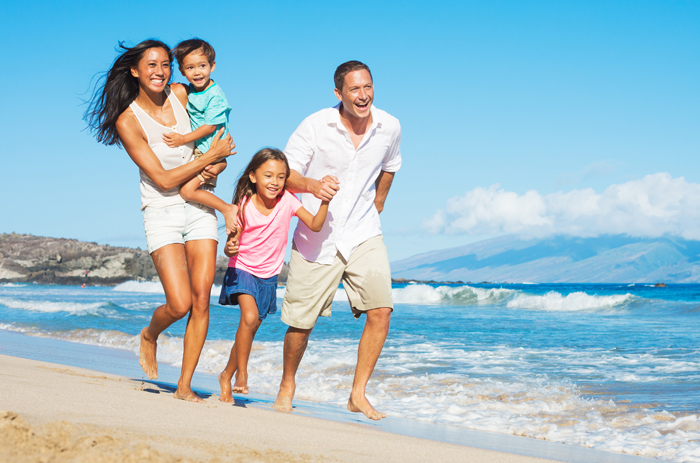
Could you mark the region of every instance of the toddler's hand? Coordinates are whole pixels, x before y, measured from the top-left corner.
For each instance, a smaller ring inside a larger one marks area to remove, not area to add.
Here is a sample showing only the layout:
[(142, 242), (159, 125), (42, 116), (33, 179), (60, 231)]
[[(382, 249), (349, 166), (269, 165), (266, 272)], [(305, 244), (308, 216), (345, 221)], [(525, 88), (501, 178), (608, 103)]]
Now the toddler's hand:
[(184, 145), (184, 136), (176, 132), (169, 133), (163, 134), (163, 140), (166, 145), (171, 148), (175, 148)]

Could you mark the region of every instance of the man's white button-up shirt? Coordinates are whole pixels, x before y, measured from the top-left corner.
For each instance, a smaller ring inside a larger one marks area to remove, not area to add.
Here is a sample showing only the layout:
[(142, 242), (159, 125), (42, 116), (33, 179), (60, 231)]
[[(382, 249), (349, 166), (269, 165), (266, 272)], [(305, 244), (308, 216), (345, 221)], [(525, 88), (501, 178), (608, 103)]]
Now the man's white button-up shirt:
[[(376, 189), (375, 183), (381, 171), (396, 172), (401, 166), (400, 142), (401, 132), (399, 121), (387, 113), (375, 107), (371, 106), (372, 124), (356, 150), (347, 130), (340, 121), (339, 104), (334, 107), (324, 109), (307, 117), (291, 136), (284, 150), (291, 168), (307, 177), (318, 180), (327, 175), (337, 176), (341, 188), (330, 202), (327, 218), (321, 231), (316, 234), (299, 221), (294, 234), (294, 242), (302, 257), (309, 261), (330, 265), (339, 251), (346, 261), (355, 249), (366, 240), (382, 233), (379, 215), (374, 204)], [(315, 215), (318, 211), (321, 201), (308, 192), (300, 195), (303, 207)]]

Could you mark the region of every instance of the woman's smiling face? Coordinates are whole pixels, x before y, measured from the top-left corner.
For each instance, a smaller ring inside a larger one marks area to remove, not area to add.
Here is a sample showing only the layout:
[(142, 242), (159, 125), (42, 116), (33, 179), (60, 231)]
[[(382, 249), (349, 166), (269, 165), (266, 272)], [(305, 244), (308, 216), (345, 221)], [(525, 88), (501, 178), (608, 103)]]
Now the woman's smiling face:
[(163, 48), (157, 47), (146, 49), (137, 66), (131, 69), (132, 75), (138, 79), (140, 87), (156, 93), (162, 92), (169, 81), (171, 76), (171, 63), (167, 52)]

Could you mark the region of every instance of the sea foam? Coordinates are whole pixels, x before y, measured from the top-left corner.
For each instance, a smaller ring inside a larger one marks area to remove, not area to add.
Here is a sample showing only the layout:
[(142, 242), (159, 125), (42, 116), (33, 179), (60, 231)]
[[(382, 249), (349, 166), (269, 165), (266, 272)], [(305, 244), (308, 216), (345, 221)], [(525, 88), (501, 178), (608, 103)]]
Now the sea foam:
[(512, 308), (517, 308), (550, 311), (569, 311), (573, 312), (577, 311), (599, 309), (608, 309), (621, 306), (631, 301), (636, 298), (631, 294), (603, 296), (585, 294), (585, 292), (573, 292), (565, 296), (555, 291), (542, 295), (536, 295), (520, 293), (507, 303), (507, 307)]
[(11, 309), (46, 313), (65, 312), (71, 315), (107, 315), (110, 310), (106, 308), (108, 304), (101, 302), (88, 303), (68, 302), (56, 302), (36, 300), (21, 300), (9, 298), (0, 298), (0, 304)]
[[(162, 284), (158, 282), (132, 281), (128, 281), (118, 285), (113, 288), (113, 291), (118, 292), (137, 293), (160, 294), (164, 295), (164, 290)], [(211, 295), (218, 297), (220, 294), (221, 286), (213, 285), (211, 291)]]

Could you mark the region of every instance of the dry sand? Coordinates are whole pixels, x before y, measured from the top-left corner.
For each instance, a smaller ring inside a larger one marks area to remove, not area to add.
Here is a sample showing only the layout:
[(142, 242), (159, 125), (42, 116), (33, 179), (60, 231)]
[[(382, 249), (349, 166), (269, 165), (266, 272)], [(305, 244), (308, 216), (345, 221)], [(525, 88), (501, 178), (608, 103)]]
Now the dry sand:
[(212, 397), (204, 405), (175, 400), (171, 390), (123, 377), (83, 369), (0, 355), (0, 461), (25, 462), (223, 462), (234, 461), (257, 462), (389, 462), (393, 461), (488, 462), (546, 462), (550, 460), (466, 447), (388, 433), (359, 424), (341, 423), (308, 417), (298, 413), (286, 414), (260, 408), (224, 404)]

